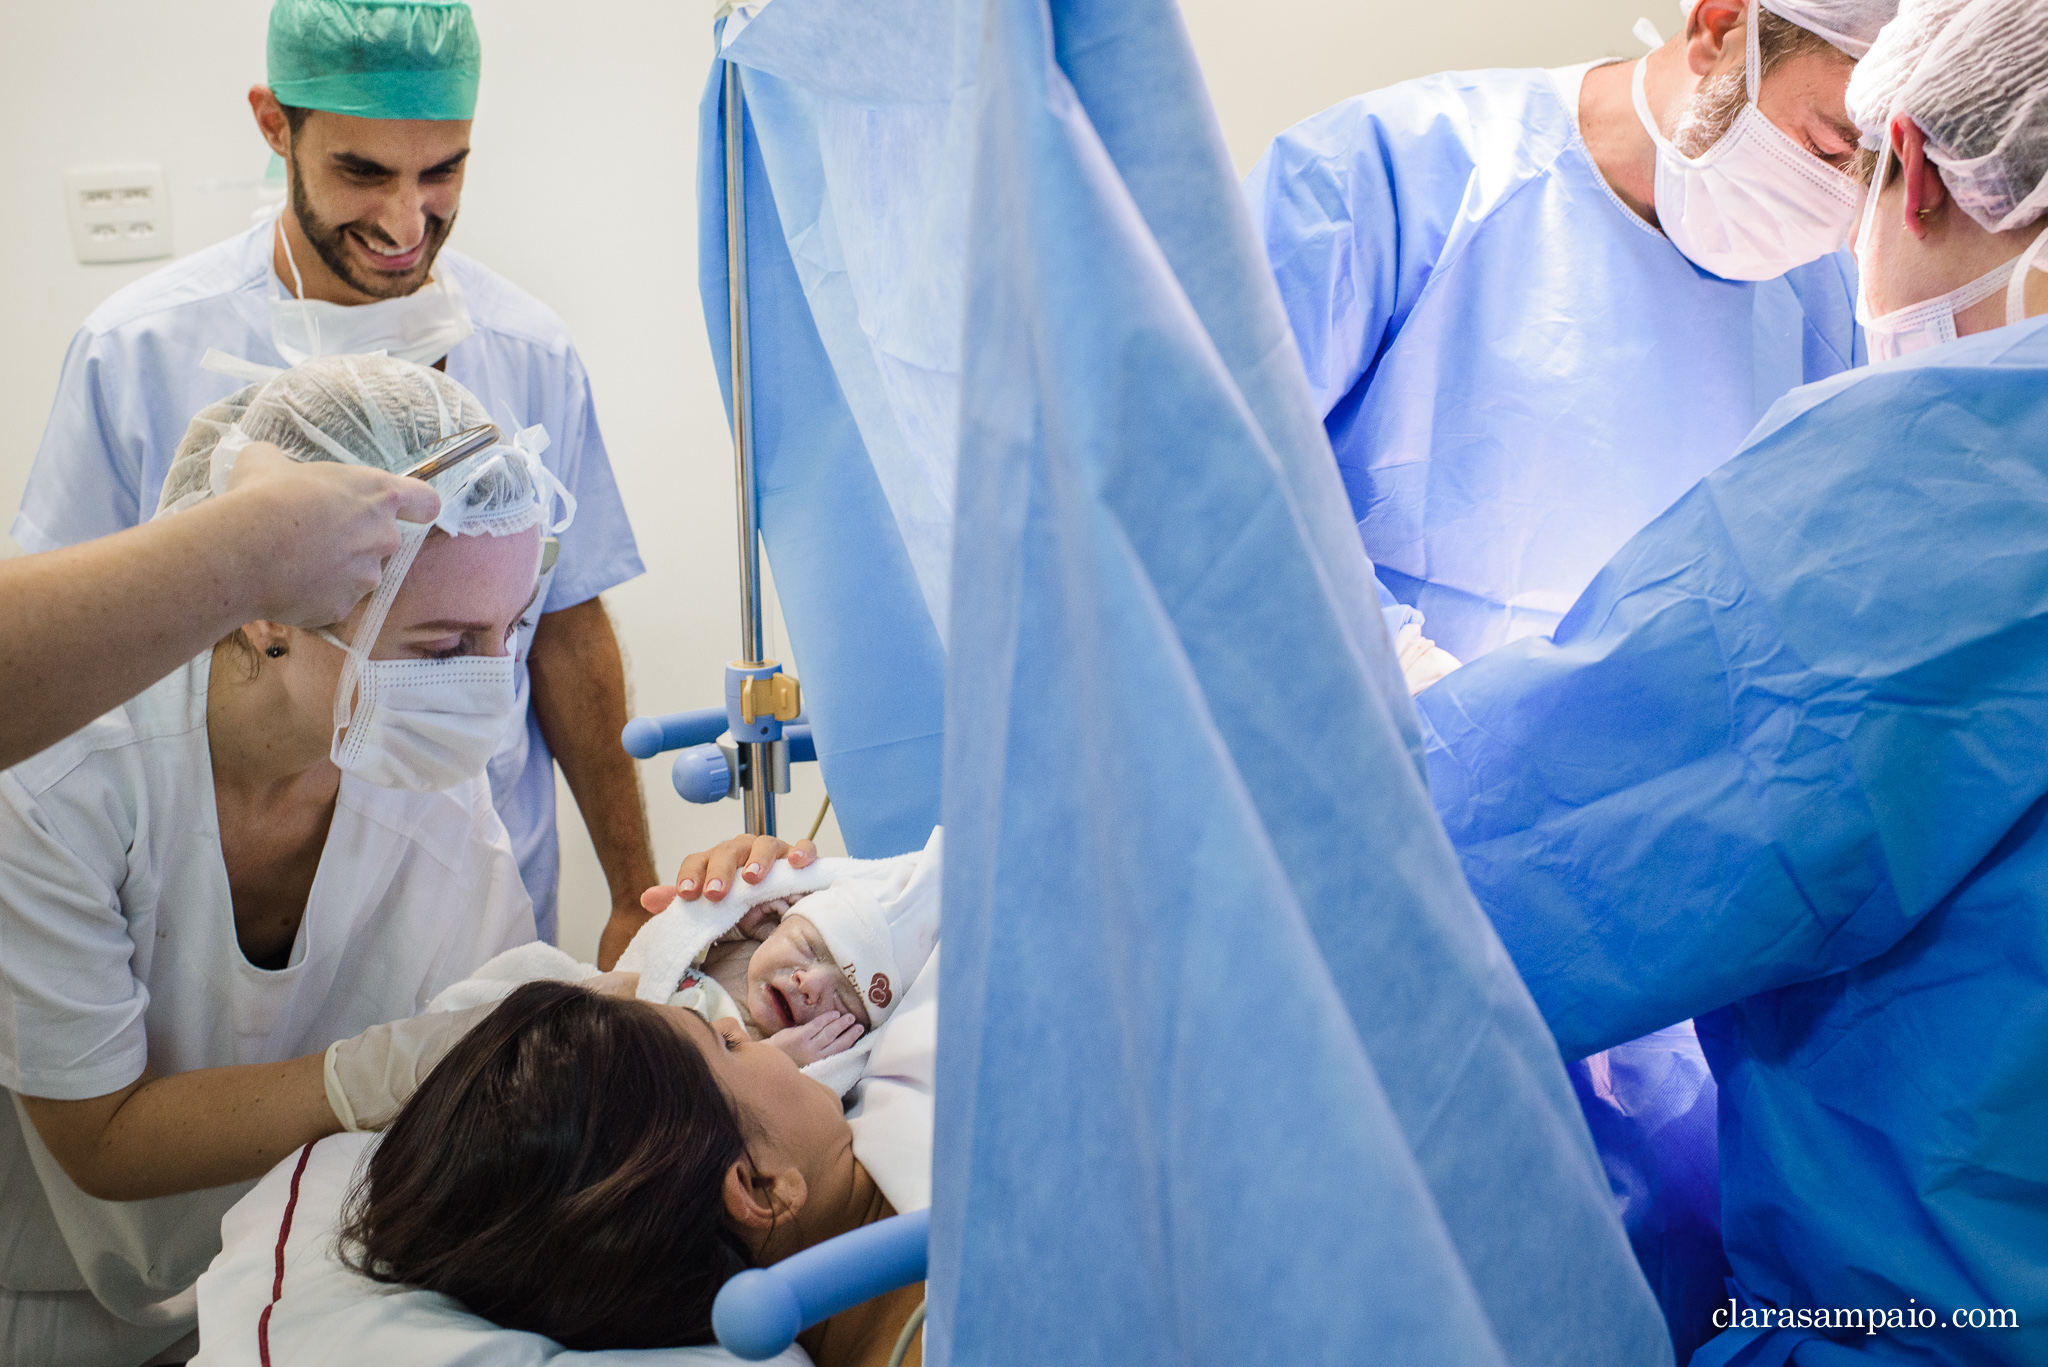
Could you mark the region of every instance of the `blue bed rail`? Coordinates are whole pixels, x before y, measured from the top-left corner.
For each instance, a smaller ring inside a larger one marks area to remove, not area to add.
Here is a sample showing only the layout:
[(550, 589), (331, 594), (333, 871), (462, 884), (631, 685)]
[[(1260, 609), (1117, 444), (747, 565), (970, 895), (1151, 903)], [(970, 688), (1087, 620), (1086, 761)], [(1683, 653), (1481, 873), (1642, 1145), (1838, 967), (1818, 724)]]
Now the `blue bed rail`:
[(712, 1325), (721, 1345), (740, 1358), (754, 1362), (771, 1358), (787, 1349), (803, 1330), (864, 1301), (925, 1279), (929, 1233), (929, 1209), (886, 1219), (820, 1243), (766, 1268), (749, 1269), (730, 1279), (716, 1295)]

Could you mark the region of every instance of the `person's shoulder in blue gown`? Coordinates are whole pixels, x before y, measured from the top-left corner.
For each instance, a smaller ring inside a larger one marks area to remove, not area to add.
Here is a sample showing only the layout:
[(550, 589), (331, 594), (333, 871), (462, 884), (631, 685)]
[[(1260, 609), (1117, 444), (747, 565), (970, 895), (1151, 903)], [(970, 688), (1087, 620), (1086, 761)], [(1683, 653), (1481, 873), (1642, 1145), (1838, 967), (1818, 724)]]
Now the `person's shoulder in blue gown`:
[(1724, 1233), (1741, 1295), (1774, 1306), (1992, 1306), (2016, 1310), (2023, 1329), (2048, 1330), (2048, 1286), (2036, 1273), (2048, 1222), (2048, 904), (2048, 460), (2048, 319), (2038, 319), (1798, 390), (1776, 406), (1743, 450), (1625, 545), (1547, 640), (1514, 641), (1420, 695), (1434, 798), (1472, 883), (1569, 1058), (1693, 1015), (1720, 1084)]
[(1274, 141), (1245, 183), (1311, 382), (1326, 410), (1347, 392), (1405, 317), (1460, 223), (1480, 219), (1521, 184), (1546, 172), (1572, 139), (1574, 127), (1549, 72), (1533, 69), (1439, 73), (1352, 97), (1293, 127)]

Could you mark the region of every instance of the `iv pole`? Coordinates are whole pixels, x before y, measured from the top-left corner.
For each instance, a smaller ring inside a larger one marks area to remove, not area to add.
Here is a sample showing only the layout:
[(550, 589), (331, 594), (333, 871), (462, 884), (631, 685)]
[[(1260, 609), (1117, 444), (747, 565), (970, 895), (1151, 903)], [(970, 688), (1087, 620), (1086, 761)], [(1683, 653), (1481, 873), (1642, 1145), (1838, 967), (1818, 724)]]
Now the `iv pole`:
[(726, 664), (724, 707), (632, 719), (621, 733), (622, 748), (639, 760), (679, 748), (672, 775), (678, 795), (701, 804), (736, 797), (741, 801), (748, 835), (777, 835), (776, 794), (790, 792), (790, 764), (793, 758), (815, 760), (814, 742), (804, 718), (800, 682), (765, 653), (760, 565), (760, 532), (751, 369), (744, 161), (745, 115), (740, 67), (727, 60), (722, 75), (729, 340), (741, 617), (741, 657)]
[(765, 655), (759, 548), (759, 508), (754, 466), (744, 162), (745, 117), (740, 67), (728, 60), (723, 73), (723, 105), (731, 381), (741, 608), (741, 658), (727, 668), (727, 710), (739, 757), (735, 781), (743, 804), (746, 832), (756, 835), (777, 834), (775, 792), (787, 789), (788, 751), (780, 723), (797, 718), (801, 701), (796, 681)]

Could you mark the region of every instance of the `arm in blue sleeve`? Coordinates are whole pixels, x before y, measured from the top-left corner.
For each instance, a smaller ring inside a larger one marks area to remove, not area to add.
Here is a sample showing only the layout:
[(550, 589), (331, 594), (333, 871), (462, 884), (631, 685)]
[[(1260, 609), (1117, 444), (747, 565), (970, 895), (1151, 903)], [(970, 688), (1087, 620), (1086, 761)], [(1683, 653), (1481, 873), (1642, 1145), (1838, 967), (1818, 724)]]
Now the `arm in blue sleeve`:
[(139, 503), (141, 452), (124, 448), (107, 413), (102, 382), (105, 341), (86, 329), (76, 334), (65, 357), (56, 394), (11, 534), (29, 553), (46, 551), (100, 537), (135, 525), (143, 519)]
[(1494, 922), (1567, 1058), (1582, 1056), (1761, 991), (1835, 972), (1889, 948), (1918, 917), (1901, 908), (1862, 775), (1864, 760), (1840, 733), (1840, 682), (1809, 676), (1779, 630), (1781, 608), (1749, 575), (1703, 485), (1622, 550), (1549, 640), (1519, 640), (1464, 667), (1418, 697), (1433, 796), (1475, 894)]
[(1321, 113), (1277, 138), (1245, 180), (1245, 190), (1310, 382), (1325, 414), (1354, 387), (1378, 355), (1396, 307), (1401, 229), (1391, 172), (1382, 151), (1376, 123), (1357, 99)]

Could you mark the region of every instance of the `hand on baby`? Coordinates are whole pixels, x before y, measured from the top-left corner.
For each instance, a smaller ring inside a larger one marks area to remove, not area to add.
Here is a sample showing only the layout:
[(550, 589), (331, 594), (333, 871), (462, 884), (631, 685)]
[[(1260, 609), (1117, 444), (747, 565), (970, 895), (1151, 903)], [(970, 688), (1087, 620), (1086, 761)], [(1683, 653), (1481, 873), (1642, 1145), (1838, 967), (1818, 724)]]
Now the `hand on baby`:
[(778, 859), (787, 859), (792, 867), (801, 868), (817, 860), (816, 846), (808, 840), (789, 844), (771, 836), (741, 836), (684, 859), (673, 883), (646, 889), (640, 903), (649, 913), (659, 913), (675, 900), (693, 901), (701, 896), (712, 902), (721, 901), (738, 878), (752, 885), (761, 881)]
[(800, 1067), (842, 1053), (851, 1047), (865, 1031), (851, 1014), (835, 1011), (823, 1014), (805, 1023), (786, 1028), (770, 1036), (768, 1042), (784, 1052)]

